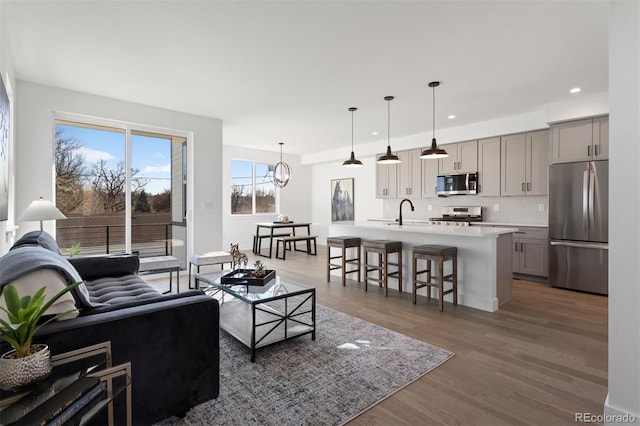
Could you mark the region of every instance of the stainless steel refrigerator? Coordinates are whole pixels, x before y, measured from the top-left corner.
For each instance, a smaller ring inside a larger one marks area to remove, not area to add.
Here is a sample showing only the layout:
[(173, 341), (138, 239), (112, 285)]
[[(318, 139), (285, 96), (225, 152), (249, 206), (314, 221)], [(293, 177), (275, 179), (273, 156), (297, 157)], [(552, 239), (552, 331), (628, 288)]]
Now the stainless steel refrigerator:
[(549, 284), (553, 286), (602, 294), (608, 294), (608, 160), (573, 163), (557, 164), (549, 166)]

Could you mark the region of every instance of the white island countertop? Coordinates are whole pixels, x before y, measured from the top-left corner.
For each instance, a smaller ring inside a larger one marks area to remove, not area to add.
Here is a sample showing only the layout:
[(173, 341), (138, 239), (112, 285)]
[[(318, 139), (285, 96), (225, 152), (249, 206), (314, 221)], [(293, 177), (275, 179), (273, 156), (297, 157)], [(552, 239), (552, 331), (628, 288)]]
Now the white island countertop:
[(354, 222), (340, 222), (332, 224), (339, 225), (353, 226), (359, 228), (410, 233), (433, 234), (448, 236), (462, 237), (483, 238), (495, 238), (500, 235), (510, 233), (517, 232), (519, 228), (497, 228), (490, 226), (464, 226), (442, 225), (432, 225), (425, 223), (414, 222), (410, 223), (406, 222), (401, 226), (396, 222), (380, 221), (356, 221)]

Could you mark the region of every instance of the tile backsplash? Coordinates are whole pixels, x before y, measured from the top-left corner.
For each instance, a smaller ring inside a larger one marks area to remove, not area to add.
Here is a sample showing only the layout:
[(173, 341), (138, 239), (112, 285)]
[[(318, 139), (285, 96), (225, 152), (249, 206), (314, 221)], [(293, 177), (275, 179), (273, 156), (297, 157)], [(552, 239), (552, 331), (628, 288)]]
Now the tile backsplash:
[[(469, 195), (440, 198), (411, 199), (415, 207), (415, 211), (411, 212), (409, 206), (405, 204), (403, 211), (403, 219), (421, 220), (436, 217), (441, 217), (443, 206), (482, 206), (483, 220), (487, 222), (511, 223), (516, 224), (546, 225), (548, 221), (548, 197), (544, 196), (510, 197), (485, 197)], [(401, 199), (384, 199), (383, 204), (383, 219), (396, 219), (398, 216)]]

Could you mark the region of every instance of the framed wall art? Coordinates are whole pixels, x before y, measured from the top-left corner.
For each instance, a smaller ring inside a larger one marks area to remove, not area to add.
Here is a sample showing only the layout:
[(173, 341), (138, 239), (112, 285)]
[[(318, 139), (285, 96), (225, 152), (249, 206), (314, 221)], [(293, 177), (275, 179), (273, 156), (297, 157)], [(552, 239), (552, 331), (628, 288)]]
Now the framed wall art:
[(354, 192), (354, 178), (344, 178), (342, 179), (335, 179), (331, 180), (331, 217), (332, 222), (347, 221), (354, 221), (354, 200), (353, 196)]

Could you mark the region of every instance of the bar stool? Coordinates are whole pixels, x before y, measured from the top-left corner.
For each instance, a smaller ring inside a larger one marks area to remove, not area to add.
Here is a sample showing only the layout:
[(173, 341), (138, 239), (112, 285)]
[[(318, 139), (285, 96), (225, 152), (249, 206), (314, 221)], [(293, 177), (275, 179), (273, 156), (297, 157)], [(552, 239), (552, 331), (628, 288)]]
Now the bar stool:
[[(394, 278), (398, 279), (399, 287), (399, 291), (402, 292), (402, 241), (380, 240), (367, 240), (363, 242), (365, 270), (365, 291), (367, 291), (368, 280), (376, 281), (385, 288), (385, 298), (388, 294), (388, 278)], [(378, 264), (369, 264), (368, 253), (378, 254)], [(395, 253), (397, 256), (397, 263), (389, 262), (389, 255)], [(378, 271), (378, 278), (369, 277), (369, 272)], [(397, 270), (393, 272), (389, 272), (389, 266), (396, 266)]]
[[(431, 300), (431, 287), (437, 288), (439, 293), (439, 305), (441, 313), (444, 309), (444, 297), (446, 294), (453, 293), (453, 304), (457, 306), (457, 247), (441, 245), (422, 245), (413, 247), (413, 303), (416, 304), (417, 290), (427, 286), (427, 298)], [(444, 262), (449, 260), (452, 261), (452, 272), (448, 275), (444, 275)], [(418, 259), (422, 259), (427, 261), (426, 269), (422, 270), (418, 270)], [(438, 268), (439, 276), (433, 276), (431, 262), (437, 262)], [(452, 288), (444, 292), (444, 281), (452, 282)], [(426, 281), (419, 280), (418, 276), (424, 273), (427, 274)]]
[[(361, 268), (361, 238), (349, 236), (338, 236), (334, 237), (327, 237), (326, 243), (327, 245), (327, 282), (330, 282), (330, 270), (342, 269), (342, 283), (344, 287), (346, 284), (346, 274), (357, 273), (357, 281), (361, 282), (360, 272)], [(347, 249), (353, 247), (357, 249), (357, 257), (350, 259), (346, 258)], [(337, 248), (341, 248), (341, 256), (331, 256), (331, 247)], [(354, 264), (358, 265), (356, 269), (346, 270), (347, 264)], [(331, 263), (332, 259), (341, 259), (341, 263), (337, 264)]]

